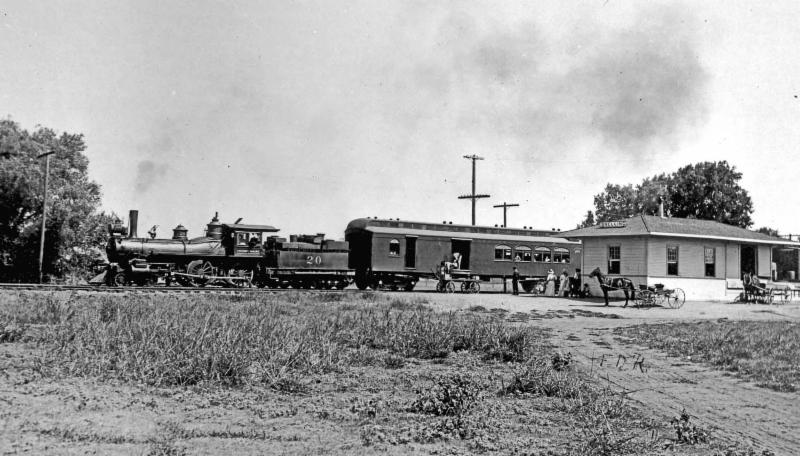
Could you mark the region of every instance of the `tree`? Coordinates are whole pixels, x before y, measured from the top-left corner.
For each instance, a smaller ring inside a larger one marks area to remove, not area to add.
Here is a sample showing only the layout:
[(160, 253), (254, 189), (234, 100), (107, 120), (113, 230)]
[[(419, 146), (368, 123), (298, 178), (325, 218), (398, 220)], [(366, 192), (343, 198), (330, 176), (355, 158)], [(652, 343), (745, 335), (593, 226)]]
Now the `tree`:
[(38, 274), (38, 260), (43, 194), (44, 160), (36, 157), (44, 152), (55, 151), (50, 160), (47, 229), (46, 233), (44, 273), (60, 275), (85, 266), (87, 256), (102, 246), (104, 228), (100, 225), (113, 216), (95, 212), (100, 202), (100, 187), (88, 178), (88, 158), (82, 153), (86, 148), (83, 135), (63, 133), (58, 136), (53, 130), (40, 127), (31, 134), (10, 120), (1, 120), (0, 125), (0, 250), (10, 257), (14, 267), (5, 273), (15, 280), (34, 280)]
[(683, 167), (671, 174), (661, 174), (645, 179), (635, 187), (631, 184), (622, 186), (608, 183), (603, 192), (594, 196), (595, 212), (597, 222), (616, 220), (641, 214), (654, 215), (659, 214), (659, 203), (663, 200), (665, 214), (674, 217), (708, 219), (746, 228), (751, 226), (752, 201), (747, 191), (738, 184), (743, 175), (725, 161), (699, 163)]
[(576, 229), (578, 229), (590, 227), (595, 225), (595, 219), (594, 214), (590, 209), (587, 213), (585, 218), (583, 222), (578, 225), (577, 225)]
[(670, 214), (676, 217), (694, 218), (712, 220), (745, 228), (749, 228), (752, 224), (751, 214), (753, 210), (752, 201), (747, 191), (738, 184), (743, 175), (725, 161), (718, 162), (706, 162), (685, 166), (674, 173), (672, 185), (669, 190), (670, 202), (669, 206)]
[(768, 227), (761, 227), (755, 231), (769, 236), (776, 237), (780, 237), (778, 230)]

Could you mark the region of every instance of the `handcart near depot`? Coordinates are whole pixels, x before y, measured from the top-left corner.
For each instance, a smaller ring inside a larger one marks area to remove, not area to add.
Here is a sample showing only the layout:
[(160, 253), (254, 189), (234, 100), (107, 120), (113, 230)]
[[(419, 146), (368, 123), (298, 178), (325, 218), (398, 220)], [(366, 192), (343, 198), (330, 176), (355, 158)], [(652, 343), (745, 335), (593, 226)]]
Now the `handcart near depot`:
[(685, 293), (681, 288), (670, 289), (666, 289), (663, 284), (656, 284), (650, 287), (641, 283), (633, 304), (638, 307), (666, 306), (673, 309), (678, 309), (682, 307), (685, 302)]
[(459, 288), (461, 292), (468, 293), (480, 293), (480, 279), (476, 276), (472, 276), (468, 270), (439, 269), (434, 274), (437, 280), (436, 291), (446, 293), (453, 293)]

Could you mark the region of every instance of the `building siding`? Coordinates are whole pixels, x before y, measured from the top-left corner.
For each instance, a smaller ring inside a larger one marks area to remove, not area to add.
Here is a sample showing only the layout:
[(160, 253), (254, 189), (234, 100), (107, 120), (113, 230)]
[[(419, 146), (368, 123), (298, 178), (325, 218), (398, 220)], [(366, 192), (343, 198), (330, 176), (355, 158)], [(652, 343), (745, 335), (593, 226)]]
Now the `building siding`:
[(757, 259), (757, 263), (758, 267), (757, 274), (759, 277), (766, 278), (771, 278), (771, 265), (772, 261), (771, 254), (771, 250), (770, 246), (760, 245), (758, 247)]
[(726, 247), (725, 257), (726, 273), (725, 277), (731, 279), (741, 279), (740, 264), (740, 244), (728, 243)]
[[(648, 246), (649, 256), (647, 270), (649, 276), (656, 277), (701, 278), (706, 279), (715, 278), (724, 279), (727, 265), (725, 259), (725, 243), (717, 241), (691, 240), (678, 238), (663, 238), (659, 237), (648, 239)], [(678, 276), (667, 276), (666, 250), (668, 246), (678, 246)], [(715, 249), (715, 277), (705, 277), (704, 249), (707, 247)]]

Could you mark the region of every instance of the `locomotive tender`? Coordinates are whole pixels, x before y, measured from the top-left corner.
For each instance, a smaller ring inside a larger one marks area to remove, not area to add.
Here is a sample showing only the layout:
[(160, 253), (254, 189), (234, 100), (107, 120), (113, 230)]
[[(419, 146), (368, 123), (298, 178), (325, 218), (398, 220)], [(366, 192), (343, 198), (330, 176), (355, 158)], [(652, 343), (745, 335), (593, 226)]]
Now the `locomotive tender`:
[(107, 284), (124, 285), (154, 285), (162, 278), (168, 286), (173, 282), (188, 286), (203, 286), (209, 284), (241, 287), (245, 286), (311, 288), (344, 288), (352, 282), (353, 274), (347, 267), (348, 247), (346, 242), (326, 240), (323, 233), (312, 235), (292, 235), (289, 240), (274, 235), (279, 229), (266, 225), (230, 224), (220, 223), (216, 214), (208, 225), (205, 236), (192, 239), (186, 238), (187, 230), (181, 225), (175, 228), (171, 239), (141, 238), (137, 236), (138, 211), (130, 210), (129, 231), (119, 224), (109, 227), (110, 237), (106, 249), (110, 265), (105, 278)]
[(522, 278), (522, 287), (530, 293), (536, 280), (544, 278), (550, 268), (559, 275), (565, 268), (571, 277), (581, 265), (581, 243), (558, 237), (556, 231), (415, 222), (402, 220), (361, 218), (351, 221), (346, 228), (345, 237), (350, 246), (349, 267), (355, 270), (355, 283), (359, 289), (386, 287), (411, 291), (421, 278), (433, 278), (433, 269), (443, 262), (455, 263), (458, 274), (482, 281), (511, 277), (513, 267), (517, 267)]

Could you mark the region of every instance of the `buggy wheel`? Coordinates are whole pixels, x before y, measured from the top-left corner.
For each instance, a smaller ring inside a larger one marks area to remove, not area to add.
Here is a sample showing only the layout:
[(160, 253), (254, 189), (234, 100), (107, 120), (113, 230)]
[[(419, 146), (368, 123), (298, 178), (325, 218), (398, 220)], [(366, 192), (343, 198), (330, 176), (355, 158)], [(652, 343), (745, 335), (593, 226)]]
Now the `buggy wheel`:
[(456, 288), (454, 282), (450, 281), (448, 281), (445, 285), (445, 292), (448, 293), (454, 293)]
[(668, 306), (674, 309), (678, 309), (682, 307), (685, 302), (685, 293), (681, 288), (676, 288), (666, 297)]
[(649, 297), (649, 293), (640, 290), (636, 295), (635, 299), (633, 300), (634, 306), (635, 307), (643, 307), (647, 305), (648, 305)]

